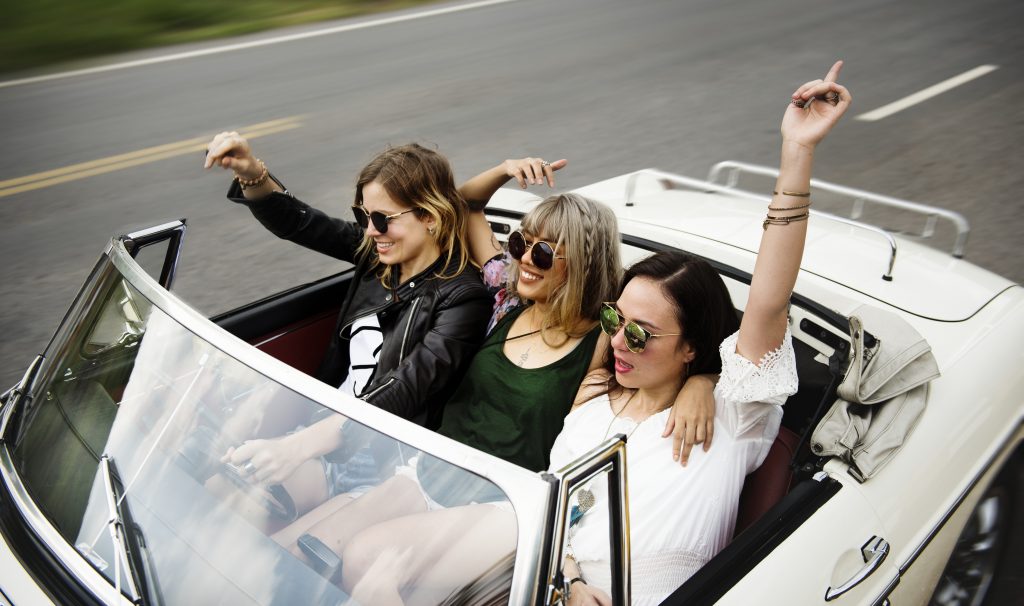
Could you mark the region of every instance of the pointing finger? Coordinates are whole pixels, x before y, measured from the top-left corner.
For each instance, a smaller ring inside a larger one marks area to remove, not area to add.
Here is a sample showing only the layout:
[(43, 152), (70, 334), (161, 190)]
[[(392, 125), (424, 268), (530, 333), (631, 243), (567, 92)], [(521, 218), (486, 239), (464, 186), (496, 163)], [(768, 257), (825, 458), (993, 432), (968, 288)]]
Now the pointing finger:
[(549, 187), (554, 187), (555, 183), (554, 172), (564, 168), (567, 164), (567, 159), (561, 159), (554, 162), (546, 164), (544, 167), (544, 171), (547, 178)]
[(836, 82), (840, 72), (843, 65), (843, 61), (839, 60), (833, 65), (824, 79), (827, 82)]

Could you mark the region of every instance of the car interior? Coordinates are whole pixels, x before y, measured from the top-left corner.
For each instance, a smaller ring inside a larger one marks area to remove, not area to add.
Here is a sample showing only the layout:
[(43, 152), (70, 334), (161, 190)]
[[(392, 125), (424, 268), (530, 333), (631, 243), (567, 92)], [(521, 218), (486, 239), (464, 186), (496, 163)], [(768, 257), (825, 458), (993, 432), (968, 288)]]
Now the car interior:
[[(748, 477), (741, 497), (735, 537), (731, 544), (666, 600), (665, 604), (711, 604), (841, 488), (837, 482), (816, 475), (824, 462), (808, 450), (809, 433), (834, 399), (849, 344), (845, 335), (846, 319), (795, 293), (791, 308), (791, 325), (800, 378), (799, 391), (786, 402), (781, 430), (763, 465)], [(131, 372), (132, 318), (145, 315), (145, 310), (129, 308), (117, 309), (117, 318), (128, 318), (125, 324), (110, 321), (108, 310), (99, 310), (84, 322), (99, 337), (87, 341), (71, 378), (47, 393), (54, 406), (38, 407), (40, 418), (33, 419), (33, 432), (18, 444), (25, 475), (33, 477), (33, 496), (65, 537), (77, 536), (82, 519), (81, 513), (89, 499), (93, 474), (123, 395), (124, 383)], [(314, 374), (336, 325), (337, 315), (353, 271), (349, 271), (288, 290), (211, 319), (222, 328), (272, 356), (307, 374)], [(708, 259), (722, 275), (738, 307), (745, 300), (750, 274)], [(623, 259), (627, 264), (667, 246), (625, 235), (622, 244)], [(492, 218), (496, 234), (507, 234), (518, 224), (518, 214), (502, 211)], [(129, 286), (115, 301), (133, 301)], [(61, 486), (61, 491), (46, 490), (45, 486)], [(44, 450), (52, 456), (30, 456)], [(81, 465), (67, 466), (66, 461), (78, 461)]]
[[(795, 293), (791, 309), (791, 328), (798, 365), (799, 391), (786, 402), (780, 433), (761, 467), (747, 477), (740, 502), (734, 542), (666, 600), (665, 604), (689, 604), (712, 603), (840, 488), (837, 482), (813, 477), (824, 461), (808, 450), (810, 432), (833, 401), (849, 346), (845, 318)], [(351, 272), (349, 271), (256, 302), (212, 319), (220, 326), (267, 353), (304, 372), (314, 374), (330, 337)], [(724, 278), (737, 305), (745, 299), (751, 275), (708, 258)], [(653, 242), (624, 235), (622, 245), (624, 263), (669, 247)], [(518, 213), (496, 210), (490, 218), (496, 234), (506, 234), (516, 228)]]

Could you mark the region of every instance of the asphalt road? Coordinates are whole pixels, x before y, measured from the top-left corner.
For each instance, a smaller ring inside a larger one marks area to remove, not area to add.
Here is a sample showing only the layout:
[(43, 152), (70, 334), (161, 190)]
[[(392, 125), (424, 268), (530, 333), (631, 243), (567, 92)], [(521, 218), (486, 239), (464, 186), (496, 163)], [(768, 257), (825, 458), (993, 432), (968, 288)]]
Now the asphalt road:
[[(252, 141), (259, 156), (301, 197), (335, 213), (346, 213), (357, 169), (384, 146), (413, 140), (435, 145), (450, 157), (461, 179), (511, 156), (569, 157), (570, 166), (559, 175), (559, 187), (569, 188), (648, 166), (700, 177), (718, 160), (733, 159), (771, 165), (777, 162), (779, 120), (789, 95), (798, 84), (822, 75), (836, 58), (847, 60), (842, 79), (855, 95), (854, 109), (818, 153), (817, 178), (957, 210), (973, 224), (965, 258), (1021, 283), (1024, 269), (1017, 254), (1021, 241), (1024, 177), (1018, 149), (1024, 138), (1024, 4), (1010, 0), (861, 2), (677, 0), (519, 0), (476, 9), (166, 62), (4, 87), (0, 87), (0, 303), (0, 384), (11, 385), (46, 341), (111, 234), (184, 216), (190, 223), (176, 291), (201, 311), (215, 313), (339, 269), (336, 263), (269, 237), (244, 210), (225, 201), (226, 175), (201, 171), (201, 153), (193, 150), (152, 161), (124, 162), (124, 168), (18, 193), (5, 192), (8, 180), (289, 117), (285, 131), (265, 133)], [(853, 118), (983, 65), (999, 65), (993, 72), (881, 120), (867, 123)], [(110, 64), (217, 47), (217, 42), (111, 58)], [(953, 240), (945, 229), (935, 244), (947, 248)], [(282, 31), (243, 39), (250, 42), (282, 35)], [(323, 25), (286, 31), (307, 33)]]
[[(436, 145), (451, 158), (461, 179), (506, 158), (528, 155), (570, 158), (558, 186), (573, 187), (647, 166), (702, 177), (714, 162), (727, 158), (772, 165), (777, 161), (779, 119), (790, 92), (801, 82), (822, 75), (836, 57), (847, 60), (842, 79), (855, 94), (854, 114), (870, 111), (981, 65), (999, 65), (994, 72), (875, 123), (847, 118), (820, 151), (815, 175), (830, 181), (950, 208), (965, 214), (974, 226), (965, 258), (1021, 282), (1024, 268), (1014, 252), (1021, 240), (1024, 175), (1017, 152), (1024, 133), (1023, 5), (1009, 0), (921, 2), (680, 1), (520, 0), (497, 5), (282, 43), (93, 74), (0, 88), (2, 181), (293, 116), (300, 126), (254, 139), (256, 152), (300, 197), (339, 213), (347, 212), (357, 169), (385, 145), (413, 140)], [(204, 313), (218, 312), (336, 269), (334, 263), (267, 236), (244, 210), (225, 201), (226, 175), (201, 171), (201, 152), (192, 151), (118, 170), (0, 197), (0, 330), (0, 382), (10, 384), (47, 339), (109, 236), (120, 230), (184, 216), (191, 222), (176, 290)], [(117, 62), (219, 46), (221, 42), (113, 58)], [(948, 248), (952, 237), (941, 232), (936, 245)]]

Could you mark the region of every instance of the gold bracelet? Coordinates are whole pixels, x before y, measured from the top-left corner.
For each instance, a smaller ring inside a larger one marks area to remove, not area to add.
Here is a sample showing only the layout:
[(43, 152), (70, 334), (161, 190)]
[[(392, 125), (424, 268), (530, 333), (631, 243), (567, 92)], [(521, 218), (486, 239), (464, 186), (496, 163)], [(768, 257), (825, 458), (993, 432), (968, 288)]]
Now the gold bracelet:
[[(782, 190), (781, 195), (787, 196), (800, 197), (805, 197), (805, 198), (810, 196), (810, 192), (794, 192)], [(773, 191), (773, 195), (778, 195), (781, 193), (777, 191)]]
[(763, 223), (763, 230), (766, 230), (769, 224), (776, 225), (788, 225), (793, 222), (797, 222), (807, 220), (810, 214), (805, 212), (801, 214), (790, 216), (777, 216), (767, 215)]
[(787, 208), (769, 206), (768, 209), (770, 211), (778, 211), (799, 210), (809, 208), (812, 203), (808, 202), (802, 205), (791, 207), (785, 207)]
[(257, 161), (261, 167), (261, 171), (259, 175), (252, 179), (244, 179), (236, 173), (235, 178), (243, 190), (260, 186), (264, 184), (269, 179), (269, 172), (262, 160), (257, 159)]

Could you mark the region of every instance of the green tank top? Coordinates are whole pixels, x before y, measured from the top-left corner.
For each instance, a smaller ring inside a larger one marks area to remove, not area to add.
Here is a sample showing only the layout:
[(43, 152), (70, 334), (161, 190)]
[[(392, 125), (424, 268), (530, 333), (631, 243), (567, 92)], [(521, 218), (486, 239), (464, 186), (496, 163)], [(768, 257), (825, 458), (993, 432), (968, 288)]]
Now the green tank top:
[(597, 325), (564, 357), (546, 366), (533, 369), (521, 368), (509, 360), (503, 352), (503, 344), (514, 321), (525, 307), (506, 315), (491, 333), (475, 356), (459, 387), (445, 408), (439, 433), (533, 471), (545, 471), (548, 466), (550, 449), (561, 430), (579, 387), (588, 370), (600, 329)]

